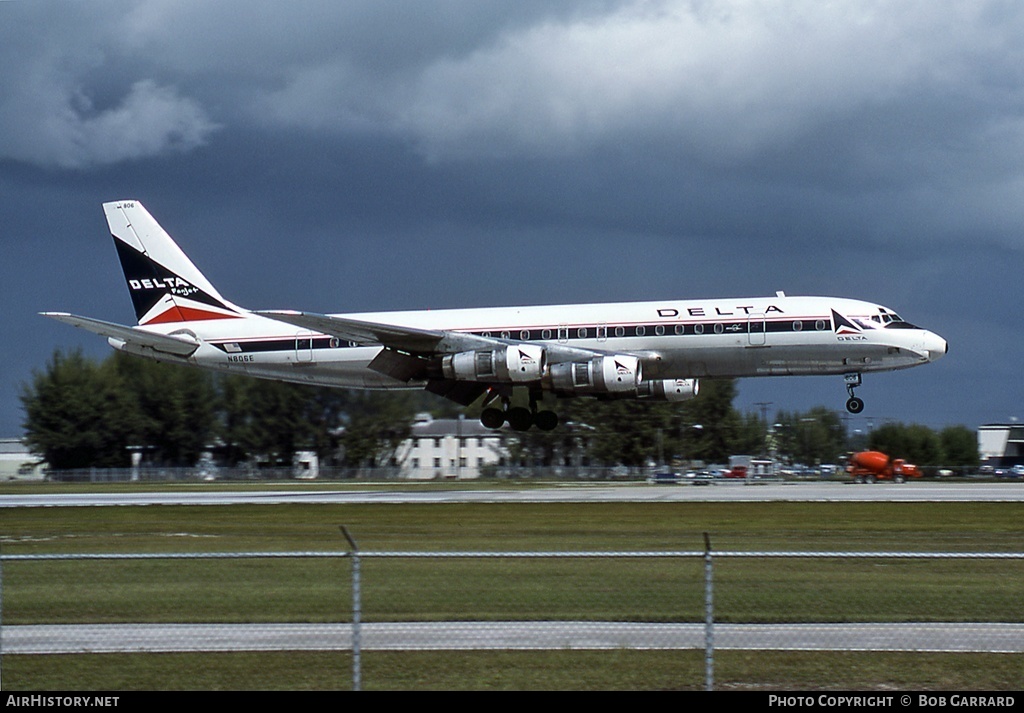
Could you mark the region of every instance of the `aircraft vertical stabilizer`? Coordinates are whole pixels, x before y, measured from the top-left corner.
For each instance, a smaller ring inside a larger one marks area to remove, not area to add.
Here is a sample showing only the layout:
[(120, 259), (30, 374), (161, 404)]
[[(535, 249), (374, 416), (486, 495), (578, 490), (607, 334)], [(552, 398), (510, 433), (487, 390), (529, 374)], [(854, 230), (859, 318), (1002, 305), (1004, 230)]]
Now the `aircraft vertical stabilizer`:
[(243, 315), (244, 311), (223, 299), (215, 288), (177, 245), (170, 236), (138, 201), (124, 200), (103, 204), (104, 211), (120, 260), (139, 324), (143, 325), (236, 318)]

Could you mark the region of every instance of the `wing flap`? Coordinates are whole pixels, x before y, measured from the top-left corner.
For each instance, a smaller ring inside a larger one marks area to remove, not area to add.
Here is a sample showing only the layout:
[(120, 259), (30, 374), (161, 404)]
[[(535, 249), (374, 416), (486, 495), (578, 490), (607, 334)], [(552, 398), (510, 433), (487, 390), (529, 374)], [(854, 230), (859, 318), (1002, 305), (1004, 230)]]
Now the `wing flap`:
[(405, 382), (426, 377), (428, 369), (428, 363), (425, 359), (384, 347), (368, 365), (370, 369)]
[(475, 382), (458, 381), (435, 379), (427, 381), (426, 390), (459, 404), (467, 407), (488, 390), (488, 385)]
[(73, 326), (81, 328), (104, 337), (116, 339), (127, 343), (150, 348), (154, 350), (178, 356), (190, 356), (201, 345), (197, 340), (183, 335), (165, 335), (147, 331), (137, 328), (61, 312), (43, 312), (42, 315)]

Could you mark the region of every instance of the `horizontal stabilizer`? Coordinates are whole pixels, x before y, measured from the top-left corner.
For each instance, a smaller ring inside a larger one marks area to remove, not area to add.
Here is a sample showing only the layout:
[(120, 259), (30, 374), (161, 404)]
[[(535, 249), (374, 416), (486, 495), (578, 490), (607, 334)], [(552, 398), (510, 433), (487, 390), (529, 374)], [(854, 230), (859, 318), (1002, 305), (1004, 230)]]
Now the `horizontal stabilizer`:
[(73, 326), (78, 327), (102, 336), (119, 340), (131, 344), (146, 347), (169, 354), (180, 356), (189, 356), (199, 348), (199, 342), (192, 338), (182, 335), (165, 335), (147, 331), (137, 328), (60, 312), (43, 312), (42, 315)]

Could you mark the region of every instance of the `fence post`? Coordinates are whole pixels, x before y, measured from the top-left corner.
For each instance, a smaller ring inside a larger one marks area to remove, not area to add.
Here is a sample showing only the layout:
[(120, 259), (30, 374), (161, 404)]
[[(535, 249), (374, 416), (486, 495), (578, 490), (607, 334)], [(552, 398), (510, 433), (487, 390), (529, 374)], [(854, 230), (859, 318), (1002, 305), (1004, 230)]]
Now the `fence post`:
[(351, 546), (352, 571), (352, 629), (351, 636), (352, 640), (353, 676), (352, 687), (354, 691), (361, 691), (361, 585), (360, 560), (358, 546), (345, 527), (341, 525), (341, 530)]
[(705, 586), (705, 690), (712, 691), (714, 683), (714, 635), (713, 631), (714, 625), (713, 592), (713, 564), (709, 534), (705, 531), (704, 536), (705, 547), (704, 562)]

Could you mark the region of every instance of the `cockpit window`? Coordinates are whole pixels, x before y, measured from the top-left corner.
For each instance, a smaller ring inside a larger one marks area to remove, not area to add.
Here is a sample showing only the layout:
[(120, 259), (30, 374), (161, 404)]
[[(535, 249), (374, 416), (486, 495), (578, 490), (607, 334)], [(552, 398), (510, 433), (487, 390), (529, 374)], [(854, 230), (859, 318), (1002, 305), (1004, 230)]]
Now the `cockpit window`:
[(872, 320), (877, 323), (880, 322), (887, 325), (893, 322), (902, 322), (903, 320), (898, 314), (890, 312), (883, 308), (879, 308), (880, 315), (872, 316)]
[(900, 320), (898, 321), (893, 321), (885, 326), (886, 329), (920, 329), (920, 328), (908, 322)]

